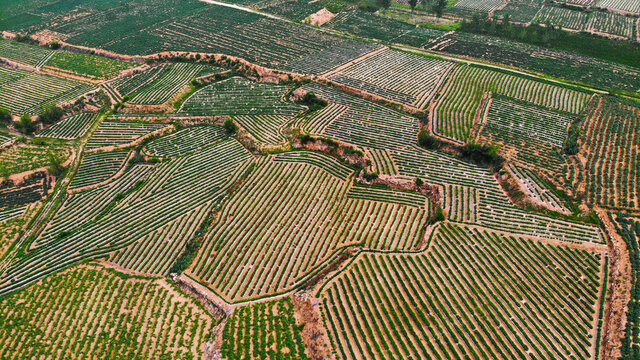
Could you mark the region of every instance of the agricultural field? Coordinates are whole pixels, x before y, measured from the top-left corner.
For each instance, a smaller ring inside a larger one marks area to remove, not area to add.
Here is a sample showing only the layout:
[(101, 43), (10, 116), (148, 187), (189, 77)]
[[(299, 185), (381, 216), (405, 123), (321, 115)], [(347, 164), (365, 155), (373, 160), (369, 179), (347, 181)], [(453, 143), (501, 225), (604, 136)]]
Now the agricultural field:
[(53, 276), (22, 292), (0, 299), (0, 338), (2, 343), (0, 357), (7, 359), (76, 357), (95, 356), (105, 359), (120, 359), (124, 357), (152, 359), (179, 358), (199, 358), (204, 352), (205, 344), (215, 323), (214, 319), (166, 280), (157, 278), (138, 278), (94, 265), (77, 267)]
[(53, 51), (44, 47), (27, 44), (2, 38), (0, 38), (0, 57), (26, 65), (29, 65), (35, 67), (41, 66), (49, 57), (53, 55)]
[(339, 355), (345, 359), (438, 358), (474, 356), (480, 358), (589, 358), (592, 349), (604, 261), (603, 254), (582, 250), (556, 247), (527, 239), (510, 237), (484, 230), (450, 224), (438, 227), (428, 250), (420, 253), (388, 254), (362, 253), (341, 273), (324, 286), (320, 295), (330, 334)]
[(75, 80), (67, 79), (23, 70), (11, 69), (0, 66), (0, 107), (5, 108), (14, 113), (19, 114), (27, 113), (32, 114), (37, 114), (43, 106), (50, 105), (54, 105), (72, 100), (92, 90), (92, 86)]
[(35, 136), (39, 137), (60, 139), (67, 140), (72, 140), (84, 136), (96, 119), (96, 113), (84, 112), (65, 118), (41, 131)]
[(130, 152), (125, 150), (87, 154), (83, 159), (78, 171), (69, 186), (70, 189), (82, 188), (99, 184), (115, 176), (118, 172), (124, 166), (126, 161), (129, 156)]
[(586, 159), (586, 164), (579, 160), (573, 161), (570, 170), (569, 178), (573, 179), (576, 190), (583, 188), (589, 202), (612, 210), (635, 209), (640, 208), (640, 162), (638, 145), (640, 142), (638, 128), (640, 124), (640, 106), (632, 102), (619, 101), (613, 98), (603, 97), (588, 111), (585, 121), (581, 124), (584, 134), (580, 152)]
[(130, 98), (129, 103), (136, 104), (147, 104), (152, 105), (165, 103), (186, 86), (192, 80), (199, 77), (214, 74), (223, 70), (218, 67), (200, 64), (179, 63), (177, 64), (164, 64), (136, 73), (118, 79), (110, 84), (122, 95)]
[(281, 300), (260, 303), (238, 309), (229, 319), (223, 334), (222, 355), (227, 359), (254, 359), (269, 358), (298, 360), (309, 359), (305, 353), (299, 327), (293, 315), (293, 305), (289, 297)]
[(505, 72), (494, 71), (476, 66), (460, 66), (455, 69), (444, 87), (443, 93), (435, 107), (433, 115), (435, 133), (451, 140), (463, 142), (468, 139), (475, 124), (480, 121), (483, 101), (487, 101), (488, 93), (507, 96), (520, 100), (525, 100), (537, 105), (574, 114), (580, 113), (589, 99), (590, 93), (567, 87), (561, 87), (545, 82), (522, 76), (512, 75)]
[(141, 64), (131, 63), (100, 56), (68, 51), (56, 51), (54, 55), (48, 59), (44, 65), (45, 68), (53, 68), (55, 71), (69, 74), (82, 76), (94, 79), (104, 79), (114, 77), (118, 75), (120, 71), (132, 68)]
[(290, 89), (286, 86), (254, 82), (241, 78), (233, 78), (210, 84), (197, 91), (184, 101), (178, 112), (190, 115), (204, 115), (208, 116), (221, 115), (272, 115), (293, 116), (302, 111), (302, 107), (285, 99), (285, 95)]
[(327, 78), (340, 84), (352, 87), (402, 104), (414, 106), (420, 109), (428, 105), (429, 101), (448, 74), (454, 67), (453, 63), (431, 58), (428, 58), (387, 49), (370, 56), (365, 59), (332, 74)]
[(87, 150), (92, 150), (111, 147), (126, 146), (153, 132), (166, 128), (167, 124), (143, 122), (123, 121), (118, 121), (107, 119), (101, 123), (92, 135), (87, 144)]
[[(632, 360), (639, 350), (640, 206), (640, 71), (627, 57), (613, 62), (530, 44), (553, 44), (564, 37), (535, 25), (548, 23), (595, 36), (593, 45), (611, 41), (623, 55), (638, 37), (638, 10), (628, 0), (450, 0), (442, 15), (419, 1), (414, 10), (406, 0), (395, 0), (389, 11), (374, 1), (309, 0), (72, 0), (5, 0), (0, 15), (0, 94), (0, 359), (326, 359), (529, 359)], [(502, 37), (479, 35), (485, 25)]]

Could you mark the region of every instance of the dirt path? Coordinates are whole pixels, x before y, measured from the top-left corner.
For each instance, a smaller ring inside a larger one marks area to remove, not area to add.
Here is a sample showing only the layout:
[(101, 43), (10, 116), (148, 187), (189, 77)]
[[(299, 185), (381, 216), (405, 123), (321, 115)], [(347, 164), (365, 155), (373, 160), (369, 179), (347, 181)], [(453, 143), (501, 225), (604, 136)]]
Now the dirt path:
[(309, 358), (314, 360), (318, 359), (333, 360), (335, 357), (332, 352), (332, 348), (320, 310), (319, 300), (307, 293), (296, 293), (291, 296), (294, 307), (294, 316), (299, 324), (304, 324), (302, 331), (302, 336), (306, 351)]

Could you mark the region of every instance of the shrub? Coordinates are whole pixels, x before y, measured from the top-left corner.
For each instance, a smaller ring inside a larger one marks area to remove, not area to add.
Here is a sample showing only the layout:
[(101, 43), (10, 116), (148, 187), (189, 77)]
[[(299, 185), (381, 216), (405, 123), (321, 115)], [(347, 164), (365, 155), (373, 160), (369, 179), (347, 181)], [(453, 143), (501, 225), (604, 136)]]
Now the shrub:
[(428, 149), (434, 149), (438, 147), (439, 142), (437, 138), (429, 134), (428, 131), (423, 129), (419, 132), (418, 137), (418, 142), (421, 147)]
[(6, 126), (10, 124), (12, 119), (10, 112), (8, 110), (1, 108), (0, 109), (0, 126)]
[(578, 153), (580, 148), (578, 142), (582, 134), (582, 130), (576, 125), (572, 125), (568, 131), (568, 137), (563, 150), (566, 154), (570, 155), (574, 155)]
[(308, 106), (311, 111), (317, 110), (327, 106), (328, 102), (325, 100), (316, 96), (313, 92), (307, 92), (298, 103)]
[(463, 157), (481, 165), (490, 165), (500, 167), (504, 161), (504, 160), (497, 152), (500, 147), (496, 144), (487, 145), (478, 143), (474, 141), (470, 141), (470, 142), (461, 147), (460, 150)]
[(379, 176), (380, 175), (376, 172), (369, 173), (365, 171), (363, 173), (363, 178), (368, 181), (372, 181), (378, 178)]
[(45, 108), (39, 116), (40, 121), (45, 125), (49, 125), (61, 120), (62, 116), (63, 116), (64, 112), (60, 107), (55, 106), (52, 106)]
[(61, 45), (60, 43), (56, 41), (52, 41), (49, 45), (50, 48), (54, 50), (60, 49)]
[(33, 122), (30, 115), (28, 114), (24, 114), (20, 119), (19, 121), (15, 123), (15, 127), (21, 132), (25, 134), (31, 134), (36, 130), (36, 126)]
[(226, 119), (223, 125), (223, 126), (225, 130), (228, 134), (235, 134), (237, 131), (237, 126), (230, 117), (229, 119)]
[(420, 187), (424, 185), (424, 184), (423, 180), (419, 178), (415, 178), (415, 183), (417, 187)]
[(49, 165), (48, 170), (50, 174), (56, 176), (54, 177), (59, 177), (63, 175), (65, 170), (65, 169), (62, 165), (62, 159), (58, 158), (54, 154), (50, 152), (48, 155)]

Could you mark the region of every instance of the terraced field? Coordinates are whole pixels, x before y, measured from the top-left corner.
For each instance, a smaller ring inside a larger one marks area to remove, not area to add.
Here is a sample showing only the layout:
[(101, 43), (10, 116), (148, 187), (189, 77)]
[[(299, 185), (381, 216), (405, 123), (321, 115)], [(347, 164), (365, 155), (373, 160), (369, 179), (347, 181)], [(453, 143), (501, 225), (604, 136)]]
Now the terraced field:
[(167, 127), (167, 124), (142, 122), (116, 121), (108, 119), (100, 123), (100, 124), (87, 143), (87, 150), (93, 150), (108, 147), (123, 146), (128, 145), (146, 135), (153, 132)]
[(424, 195), (372, 188), (349, 187), (350, 170), (328, 157), (311, 153), (290, 152), (260, 160), (248, 181), (222, 210), (218, 223), (208, 235), (191, 273), (204, 281), (219, 294), (229, 301), (238, 301), (290, 289), (312, 274), (345, 246), (358, 244), (377, 249), (409, 249), (420, 241), (421, 229), (426, 219), (427, 202)]
[(14, 113), (20, 114), (24, 113), (37, 114), (42, 106), (53, 104), (53, 105), (69, 101), (92, 90), (92, 86), (78, 81), (37, 73), (21, 70), (7, 68), (0, 66), (0, 105)]
[(582, 126), (585, 132), (584, 139), (580, 151), (586, 158), (586, 162), (584, 166), (578, 161), (574, 161), (570, 176), (574, 181), (577, 188), (581, 182), (585, 184), (585, 190), (588, 201), (610, 209), (638, 209), (640, 205), (639, 150), (637, 146), (640, 142), (638, 130), (640, 123), (640, 106), (634, 103), (628, 103), (611, 98), (603, 97), (590, 110)]
[(63, 162), (70, 156), (70, 149), (63, 144), (56, 142), (46, 142), (42, 144), (35, 144), (28, 142), (14, 145), (0, 153), (0, 163), (9, 174), (13, 174), (33, 170), (50, 165), (51, 155), (58, 160)]
[(56, 51), (54, 55), (45, 62), (45, 67), (55, 68), (56, 71), (83, 76), (95, 79), (104, 79), (114, 77), (118, 75), (120, 71), (139, 66), (140, 64), (111, 59), (106, 57), (68, 51)]
[(304, 57), (300, 59), (290, 62), (284, 68), (289, 69), (299, 73), (319, 75), (345, 64), (366, 54), (382, 48), (379, 44), (351, 40), (353, 41), (345, 41), (321, 51)]
[(446, 224), (439, 227), (428, 250), (421, 253), (392, 255), (368, 253), (361, 254), (347, 268), (324, 287), (320, 295), (328, 329), (338, 354), (344, 359), (432, 358), (467, 357), (510, 359), (517, 358), (590, 358), (601, 286), (604, 256), (599, 253), (553, 246), (528, 239), (511, 237), (476, 228)]
[(245, 116), (235, 116), (234, 119), (255, 138), (258, 142), (269, 145), (276, 145), (285, 142), (286, 138), (283, 132), (283, 128), (294, 120), (292, 117), (276, 115), (249, 115)]
[(172, 157), (184, 155), (215, 142), (227, 136), (222, 128), (217, 126), (201, 126), (194, 126), (186, 128), (169, 135), (154, 140), (145, 146), (145, 152), (153, 156), (168, 157)]
[(151, 359), (178, 358), (196, 358), (203, 355), (205, 343), (215, 322), (210, 315), (194, 304), (192, 300), (164, 279), (144, 278), (131, 278), (125, 274), (95, 266), (81, 266), (53, 276), (21, 292), (0, 299), (0, 343), (0, 357), (7, 359), (21, 359), (32, 357), (48, 359), (93, 356), (104, 359), (139, 358)]
[(270, 358), (300, 360), (309, 359), (306, 355), (299, 328), (293, 315), (293, 305), (289, 297), (284, 299), (261, 303), (240, 308), (233, 313), (224, 329), (222, 349), (222, 355), (227, 359), (253, 359)]
[(50, 57), (54, 52), (44, 47), (31, 45), (2, 38), (0, 38), (0, 57), (23, 64), (33, 66), (35, 67), (40, 65)]
[(429, 101), (443, 80), (454, 67), (453, 63), (387, 49), (366, 58), (331, 75), (329, 79), (341, 84), (362, 90), (381, 97), (404, 104), (422, 108), (428, 105)]
[(600, 0), (595, 3), (598, 7), (608, 8), (625, 11), (636, 14), (640, 14), (640, 3), (630, 0)]
[(257, 83), (244, 79), (236, 77), (208, 85), (192, 94), (182, 105), (178, 112), (193, 115), (271, 115), (294, 116), (303, 110), (299, 105), (283, 100), (285, 93), (289, 90), (286, 86), (263, 83)]
[(62, 139), (69, 140), (78, 138), (84, 136), (96, 119), (96, 113), (83, 112), (78, 114), (68, 117), (40, 131), (36, 136), (40, 137)]
[(98, 184), (104, 182), (117, 174), (119, 170), (123, 167), (130, 153), (128, 150), (114, 151), (88, 154), (83, 158), (79, 169), (69, 186), (70, 189), (81, 188)]
[(588, 101), (590, 94), (572, 89), (555, 86), (548, 83), (535, 81), (528, 78), (516, 76), (472, 66), (459, 66), (452, 74), (449, 81), (445, 86), (444, 94), (440, 97), (434, 111), (434, 129), (437, 134), (454, 141), (463, 142), (467, 140), (476, 119), (480, 115), (482, 100), (487, 98), (487, 93), (509, 96), (521, 100), (525, 100), (541, 106), (570, 113), (577, 114), (581, 111)]
[(536, 201), (553, 210), (560, 212), (566, 212), (568, 211), (556, 194), (554, 194), (534, 172), (528, 169), (519, 167), (515, 165), (510, 165), (509, 169), (511, 172), (526, 190), (527, 193)]

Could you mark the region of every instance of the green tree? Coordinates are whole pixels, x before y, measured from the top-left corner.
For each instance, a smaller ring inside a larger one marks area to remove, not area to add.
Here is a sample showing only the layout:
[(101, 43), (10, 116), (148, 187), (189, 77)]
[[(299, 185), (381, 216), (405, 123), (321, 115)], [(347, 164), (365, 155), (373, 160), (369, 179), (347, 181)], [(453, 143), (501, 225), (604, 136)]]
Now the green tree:
[(442, 17), (443, 14), (445, 9), (446, 9), (448, 2), (447, 0), (436, 0), (433, 6), (433, 10), (436, 15), (438, 18)]
[(62, 119), (64, 112), (60, 107), (54, 106), (49, 106), (43, 110), (39, 116), (40, 121), (44, 124), (49, 125), (54, 123)]
[(409, 4), (411, 8), (411, 12), (413, 13), (416, 6), (417, 6), (418, 0), (409, 0)]
[(65, 169), (62, 165), (63, 160), (55, 155), (54, 153), (50, 152), (49, 152), (47, 156), (48, 157), (49, 165), (48, 170), (50, 174), (59, 177), (64, 173)]
[(229, 118), (224, 122), (223, 126), (227, 133), (230, 134), (235, 134), (237, 131), (237, 126), (233, 121), (233, 120)]
[(0, 126), (4, 127), (8, 126), (11, 122), (12, 118), (10, 113), (8, 110), (1, 108), (0, 109)]
[(30, 115), (28, 114), (24, 114), (20, 119), (19, 121), (15, 123), (15, 127), (21, 132), (28, 135), (33, 133), (36, 129), (36, 125), (33, 122)]
[(386, 12), (386, 11), (391, 5), (391, 0), (376, 0), (376, 5), (381, 8)]

